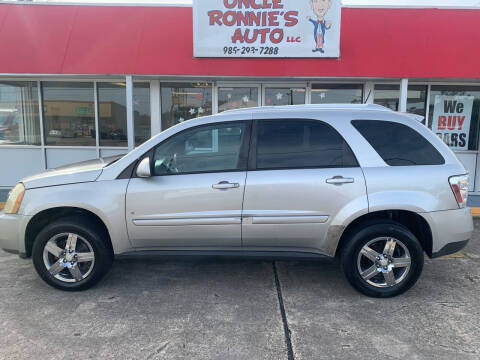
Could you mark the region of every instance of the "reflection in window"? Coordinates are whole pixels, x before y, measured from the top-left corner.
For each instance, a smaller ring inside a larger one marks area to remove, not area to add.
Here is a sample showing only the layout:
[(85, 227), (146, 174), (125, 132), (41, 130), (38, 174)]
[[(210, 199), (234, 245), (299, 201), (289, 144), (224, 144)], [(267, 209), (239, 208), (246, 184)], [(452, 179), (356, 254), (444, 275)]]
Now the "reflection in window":
[(181, 122), (195, 118), (212, 114), (212, 83), (163, 83), (161, 89), (162, 130), (164, 130)]
[(407, 106), (407, 112), (423, 116), (425, 116), (426, 112), (426, 102), (427, 86), (423, 85), (408, 85)]
[(319, 121), (294, 119), (296, 120), (260, 120), (258, 127), (257, 152), (257, 169), (271, 169), (329, 167), (353, 167), (357, 166), (356, 160), (351, 150), (342, 137), (331, 127)]
[(399, 107), (400, 85), (380, 84), (376, 84), (374, 90), (374, 103), (380, 105), (384, 106), (398, 112)]
[(97, 83), (99, 110), (100, 146), (117, 146), (128, 147), (127, 132), (126, 107), (126, 84), (121, 82), (119, 83)]
[[(479, 121), (480, 99), (480, 87), (476, 86), (432, 85), (430, 93), (429, 126), (448, 146), (455, 150), (478, 150), (478, 133)], [(463, 103), (460, 109), (458, 103)], [(443, 123), (441, 116), (445, 117)], [(458, 121), (460, 116), (460, 122)]]
[(44, 132), (47, 145), (83, 146), (95, 146), (95, 121), (94, 88), (93, 83), (89, 82), (42, 82), (44, 126)]
[(231, 171), (246, 169), (246, 159), (240, 160), (241, 147), (245, 133), (245, 123), (241, 122), (225, 123), (195, 127), (175, 135), (164, 142), (155, 150), (154, 159), (154, 175), (173, 175), (189, 173)]
[(38, 90), (36, 82), (12, 82), (2, 81), (0, 84), (0, 144), (17, 144), (40, 145), (40, 129), (38, 99)]
[(305, 104), (305, 88), (265, 88), (265, 105), (268, 106), (294, 105)]
[(258, 87), (219, 87), (218, 90), (218, 113), (228, 110), (243, 108), (255, 107), (258, 106)]
[(150, 100), (150, 83), (134, 83), (133, 92), (134, 121), (135, 146), (137, 146), (148, 140), (151, 136), (151, 123)]
[(359, 104), (363, 103), (363, 84), (313, 84), (311, 92), (311, 104), (336, 104), (340, 103), (349, 104)]

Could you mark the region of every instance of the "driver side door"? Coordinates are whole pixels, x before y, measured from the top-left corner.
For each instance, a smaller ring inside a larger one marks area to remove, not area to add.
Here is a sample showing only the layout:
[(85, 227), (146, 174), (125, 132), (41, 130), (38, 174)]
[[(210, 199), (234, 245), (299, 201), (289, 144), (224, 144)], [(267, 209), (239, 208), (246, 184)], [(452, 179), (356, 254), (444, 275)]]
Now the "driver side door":
[(236, 121), (203, 125), (187, 129), (168, 138), (151, 151), (152, 176), (148, 178), (132, 178), (128, 186), (126, 197), (126, 217), (129, 236), (134, 248), (176, 248), (241, 247), (241, 215), (246, 173), (251, 121)]

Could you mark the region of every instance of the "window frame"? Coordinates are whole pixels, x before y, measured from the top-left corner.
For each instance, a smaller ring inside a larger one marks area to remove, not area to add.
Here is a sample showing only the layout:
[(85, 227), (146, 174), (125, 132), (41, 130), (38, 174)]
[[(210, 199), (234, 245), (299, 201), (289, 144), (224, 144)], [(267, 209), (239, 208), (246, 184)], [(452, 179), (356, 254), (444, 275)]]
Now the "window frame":
[[(251, 134), (251, 141), (248, 159), (248, 171), (264, 171), (287, 170), (317, 169), (354, 168), (359, 168), (360, 166), (358, 159), (351, 147), (342, 134), (330, 124), (322, 120), (309, 118), (267, 118), (263, 119), (254, 119)], [(258, 130), (259, 122), (262, 121), (297, 121), (318, 122), (330, 128), (343, 140), (347, 147), (351, 152), (355, 161), (356, 165), (354, 166), (310, 166), (288, 167), (269, 168), (267, 169), (257, 167), (257, 160)]]
[[(201, 124), (189, 127), (173, 134), (151, 148), (126, 168), (117, 178), (124, 178), (130, 171), (129, 169), (133, 167), (130, 178), (139, 178), (136, 174), (137, 167), (144, 158), (148, 157), (150, 160), (150, 167), (151, 177), (175, 176), (201, 174), (235, 172), (248, 171), (248, 165), (249, 147), (251, 143), (252, 133), (252, 120), (233, 120), (229, 121), (224, 121)], [(154, 163), (153, 161), (156, 150), (167, 141), (186, 132), (195, 129), (214, 125), (233, 124), (241, 124), (245, 124), (245, 134), (240, 145), (239, 162), (243, 165), (233, 170), (207, 171), (203, 171), (187, 172), (175, 174), (166, 174), (158, 175), (154, 174)]]

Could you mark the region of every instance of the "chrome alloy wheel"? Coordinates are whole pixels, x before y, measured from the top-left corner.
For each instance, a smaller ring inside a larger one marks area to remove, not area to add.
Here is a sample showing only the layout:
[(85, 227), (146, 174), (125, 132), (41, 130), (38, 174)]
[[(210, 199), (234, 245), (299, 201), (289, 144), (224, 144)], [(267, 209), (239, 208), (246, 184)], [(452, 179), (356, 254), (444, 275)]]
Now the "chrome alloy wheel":
[(357, 267), (361, 277), (369, 284), (376, 287), (387, 288), (398, 284), (404, 280), (410, 270), (411, 264), (411, 258), (410, 253), (405, 245), (400, 240), (390, 237), (380, 237), (372, 240), (363, 246), (358, 255), (357, 262)]
[(43, 260), (47, 270), (52, 276), (61, 281), (66, 282), (77, 282), (86, 278), (93, 270), (95, 262), (95, 255), (91, 244), (84, 238), (77, 234), (71, 233), (60, 233), (49, 239), (44, 248), (43, 255)]

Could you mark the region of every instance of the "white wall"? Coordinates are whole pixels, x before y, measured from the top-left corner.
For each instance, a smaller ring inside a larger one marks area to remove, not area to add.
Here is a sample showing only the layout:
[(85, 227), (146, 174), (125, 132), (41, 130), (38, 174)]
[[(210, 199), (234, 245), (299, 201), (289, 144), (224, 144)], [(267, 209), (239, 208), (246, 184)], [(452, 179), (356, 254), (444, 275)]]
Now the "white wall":
[(41, 172), (44, 170), (43, 163), (42, 152), (41, 148), (6, 148), (2, 147), (0, 150), (0, 187), (13, 187), (21, 178)]

